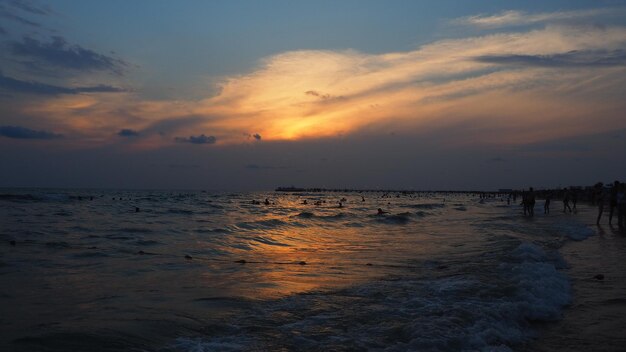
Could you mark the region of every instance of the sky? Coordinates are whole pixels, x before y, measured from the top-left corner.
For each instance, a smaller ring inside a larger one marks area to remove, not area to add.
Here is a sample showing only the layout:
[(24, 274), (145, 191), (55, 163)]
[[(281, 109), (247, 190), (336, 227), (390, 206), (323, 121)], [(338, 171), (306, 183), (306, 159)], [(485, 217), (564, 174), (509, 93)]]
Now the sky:
[(0, 187), (118, 188), (133, 189), (198, 189), (218, 191), (270, 190), (280, 186), (428, 190), (495, 190), (501, 188), (560, 187), (626, 179), (626, 1), (451, 1), (387, 0), (323, 1), (83, 0), (0, 0)]

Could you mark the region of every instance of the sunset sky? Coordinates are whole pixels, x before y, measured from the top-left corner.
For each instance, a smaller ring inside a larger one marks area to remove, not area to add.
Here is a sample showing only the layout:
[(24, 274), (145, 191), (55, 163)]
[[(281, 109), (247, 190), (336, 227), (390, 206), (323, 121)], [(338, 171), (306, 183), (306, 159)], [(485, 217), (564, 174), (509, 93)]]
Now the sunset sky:
[(40, 0), (0, 0), (0, 187), (71, 187), (233, 190), (266, 190), (281, 186), (416, 189), (480, 189), (550, 187), (593, 184), (598, 181), (626, 180), (626, 1), (290, 1)]

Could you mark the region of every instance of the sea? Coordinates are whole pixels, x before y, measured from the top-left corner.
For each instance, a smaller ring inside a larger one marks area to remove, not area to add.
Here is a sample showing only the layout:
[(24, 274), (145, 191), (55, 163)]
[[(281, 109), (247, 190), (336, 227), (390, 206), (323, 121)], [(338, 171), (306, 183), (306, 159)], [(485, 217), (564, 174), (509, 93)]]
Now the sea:
[(603, 216), (600, 227), (595, 224), (596, 207), (578, 203), (576, 213), (563, 213), (561, 203), (553, 200), (550, 214), (543, 214), (543, 200), (539, 200), (533, 217), (524, 216), (520, 205), (503, 197), (485, 198), (477, 194), (417, 192), (268, 192), (228, 193), (211, 191), (20, 189), (0, 189), (0, 351), (501, 351), (624, 351), (626, 344), (626, 238)]

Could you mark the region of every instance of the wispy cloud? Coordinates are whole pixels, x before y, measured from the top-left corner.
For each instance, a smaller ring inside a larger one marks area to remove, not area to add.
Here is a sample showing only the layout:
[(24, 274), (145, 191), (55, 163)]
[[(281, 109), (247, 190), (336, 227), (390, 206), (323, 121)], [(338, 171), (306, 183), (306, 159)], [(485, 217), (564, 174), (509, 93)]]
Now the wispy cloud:
[[(331, 138), (354, 134), (385, 134), (395, 130), (416, 135), (437, 132), (442, 144), (483, 143), (517, 144), (535, 142), (552, 138), (624, 127), (623, 112), (626, 106), (623, 100), (625, 69), (626, 27), (549, 26), (542, 29), (503, 33), (434, 42), (411, 51), (376, 54), (370, 54), (349, 50), (336, 51), (309, 50), (285, 52), (266, 58), (251, 72), (226, 78), (220, 85), (219, 93), (201, 100), (177, 101), (147, 101), (128, 93), (102, 95), (85, 97), (81, 95), (57, 97), (23, 107), (24, 114), (65, 123), (64, 128), (77, 130), (105, 141), (119, 131), (121, 125), (143, 133), (133, 143), (149, 143), (152, 148), (168, 143), (213, 144), (249, 143), (252, 131), (265, 141)], [(211, 135), (197, 135), (198, 131), (211, 131)]]
[(4, 90), (10, 93), (25, 93), (43, 95), (73, 94), (86, 93), (115, 93), (127, 91), (122, 88), (104, 85), (77, 87), (71, 87), (71, 88), (53, 85), (32, 81), (28, 81), (20, 80), (3, 75), (0, 71), (0, 90)]
[(26, 12), (37, 15), (49, 15), (52, 11), (47, 7), (36, 4), (31, 1), (21, 0), (10, 0), (6, 2), (8, 5)]
[(556, 67), (560, 68), (569, 67), (597, 67), (626, 66), (626, 51), (620, 49), (612, 51), (601, 50), (589, 51), (574, 51), (563, 53), (548, 55), (488, 55), (476, 57), (476, 60), (480, 62), (500, 64), (506, 64), (524, 66), (549, 67)]
[(458, 25), (468, 25), (483, 28), (494, 28), (525, 25), (550, 22), (578, 20), (588, 18), (610, 15), (614, 16), (624, 12), (624, 8), (602, 8), (600, 9), (550, 12), (542, 13), (530, 13), (522, 11), (511, 10), (492, 15), (476, 15), (459, 18), (452, 20), (452, 23)]
[(0, 126), (0, 136), (16, 139), (53, 139), (60, 138), (63, 136), (52, 132), (35, 130), (19, 126)]
[(14, 55), (25, 57), (34, 60), (39, 64), (58, 68), (85, 71), (92, 71), (99, 70), (112, 72), (121, 76), (127, 66), (126, 62), (120, 59), (98, 53), (92, 50), (84, 48), (76, 44), (70, 44), (62, 36), (56, 36), (52, 37), (50, 42), (45, 42), (26, 36), (20, 41), (11, 41), (8, 45), (10, 52)]
[(39, 23), (25, 16), (32, 15), (37, 15), (41, 16), (51, 14), (51, 9), (37, 5), (29, 1), (19, 0), (6, 0), (4, 1), (0, 1), (0, 18), (2, 18), (16, 22), (26, 26), (40, 28), (41, 26)]

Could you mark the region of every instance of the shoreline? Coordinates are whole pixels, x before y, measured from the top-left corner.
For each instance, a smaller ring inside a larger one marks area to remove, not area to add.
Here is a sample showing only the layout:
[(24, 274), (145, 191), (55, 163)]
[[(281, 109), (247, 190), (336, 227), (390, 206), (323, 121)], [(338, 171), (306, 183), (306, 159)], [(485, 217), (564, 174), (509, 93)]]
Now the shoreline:
[[(626, 273), (623, 269), (626, 256), (626, 236), (618, 231), (617, 226), (609, 227), (607, 217), (603, 217), (601, 225), (595, 225), (596, 207), (587, 207), (579, 215), (583, 217), (583, 222), (595, 231), (595, 235), (581, 241), (568, 241), (558, 250), (568, 266), (564, 271), (571, 283), (572, 293), (572, 303), (564, 309), (562, 319), (554, 322), (541, 323), (537, 325), (538, 335), (524, 350), (542, 352), (569, 351), (623, 351), (626, 344)], [(597, 275), (603, 275), (601, 280), (594, 277)]]

